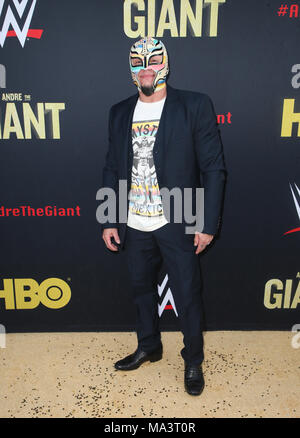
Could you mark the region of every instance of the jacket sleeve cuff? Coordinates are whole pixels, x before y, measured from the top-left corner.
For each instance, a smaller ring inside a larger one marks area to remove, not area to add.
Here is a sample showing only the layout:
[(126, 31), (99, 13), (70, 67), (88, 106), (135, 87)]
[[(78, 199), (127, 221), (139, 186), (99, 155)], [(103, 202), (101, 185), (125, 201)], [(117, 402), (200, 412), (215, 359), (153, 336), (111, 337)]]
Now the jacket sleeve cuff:
[(110, 223), (106, 222), (107, 223), (101, 224), (101, 228), (103, 232), (104, 229), (111, 228), (118, 228), (118, 224), (114, 223)]

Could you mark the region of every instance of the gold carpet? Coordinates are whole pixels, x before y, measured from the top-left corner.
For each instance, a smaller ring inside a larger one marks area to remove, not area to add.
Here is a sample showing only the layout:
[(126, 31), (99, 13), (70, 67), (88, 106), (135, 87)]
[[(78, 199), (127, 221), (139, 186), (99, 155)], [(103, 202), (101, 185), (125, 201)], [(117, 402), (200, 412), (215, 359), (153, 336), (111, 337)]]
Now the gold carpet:
[(136, 333), (48, 333), (6, 334), (6, 348), (0, 348), (1, 377), (0, 382), (0, 417), (90, 417), (113, 418), (128, 417), (133, 418), (242, 417), (300, 417), (300, 349), (292, 348), (291, 341), (294, 333), (269, 331), (224, 331), (204, 333), (205, 357), (203, 368), (206, 385), (201, 396), (191, 396), (184, 391), (183, 377), (184, 365), (180, 352), (182, 345), (182, 334), (178, 332), (161, 333), (164, 349), (163, 360), (154, 363), (146, 362), (139, 369), (127, 372), (114, 370), (114, 362), (133, 352), (136, 347)]

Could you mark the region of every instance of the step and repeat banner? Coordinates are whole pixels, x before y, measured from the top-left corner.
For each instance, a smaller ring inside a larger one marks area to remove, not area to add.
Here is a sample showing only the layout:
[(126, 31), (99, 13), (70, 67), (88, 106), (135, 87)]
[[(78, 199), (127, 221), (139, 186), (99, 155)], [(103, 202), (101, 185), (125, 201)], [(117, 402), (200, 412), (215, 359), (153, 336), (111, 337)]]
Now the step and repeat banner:
[[(103, 165), (108, 145), (108, 116), (110, 106), (138, 92), (131, 78), (128, 61), (129, 50), (133, 42), (146, 35), (162, 39), (168, 51), (170, 64), (169, 84), (176, 88), (206, 93), (213, 101), (222, 139), (228, 176), (226, 185), (221, 230), (215, 244), (199, 256), (203, 281), (203, 295), (207, 330), (252, 329), (289, 330), (300, 321), (300, 67), (299, 43), (300, 31), (300, 2), (281, 2), (273, 0), (86, 0), (0, 0), (0, 231), (1, 235), (0, 322), (7, 332), (133, 330), (135, 318), (124, 253), (116, 254), (105, 248), (96, 214), (98, 204), (96, 194), (101, 186)], [(162, 330), (178, 330), (177, 310), (166, 273), (163, 268), (159, 274), (157, 289)]]

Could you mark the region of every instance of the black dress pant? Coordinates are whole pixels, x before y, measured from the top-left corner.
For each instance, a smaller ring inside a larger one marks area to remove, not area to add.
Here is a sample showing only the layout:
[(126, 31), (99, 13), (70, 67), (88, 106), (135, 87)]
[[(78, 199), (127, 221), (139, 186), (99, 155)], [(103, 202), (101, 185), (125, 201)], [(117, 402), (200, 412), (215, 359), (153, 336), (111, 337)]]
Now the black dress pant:
[(163, 262), (168, 275), (169, 284), (176, 306), (183, 338), (184, 347), (181, 351), (181, 355), (188, 364), (201, 364), (204, 358), (203, 349), (203, 308), (201, 296), (201, 284), (199, 258), (195, 253), (194, 234), (185, 234), (183, 225), (176, 223), (168, 223), (153, 231), (141, 231), (127, 226), (126, 237), (124, 245), (136, 311), (136, 328), (138, 343), (138, 347), (145, 351), (150, 352), (157, 348), (161, 343), (161, 337), (159, 329), (158, 300), (158, 274)]

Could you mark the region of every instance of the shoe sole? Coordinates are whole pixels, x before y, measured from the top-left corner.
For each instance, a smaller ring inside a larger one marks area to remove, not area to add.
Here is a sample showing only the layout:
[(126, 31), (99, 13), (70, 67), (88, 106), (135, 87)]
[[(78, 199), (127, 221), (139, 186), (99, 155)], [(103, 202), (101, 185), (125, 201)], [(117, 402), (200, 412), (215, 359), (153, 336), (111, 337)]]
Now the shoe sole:
[(147, 359), (134, 366), (125, 368), (119, 368), (115, 366), (115, 369), (118, 370), (124, 371), (133, 370), (138, 368), (144, 363), (148, 361), (153, 362), (154, 362), (158, 361), (162, 359), (162, 352), (157, 353), (157, 352), (154, 353), (150, 355), (149, 355)]

